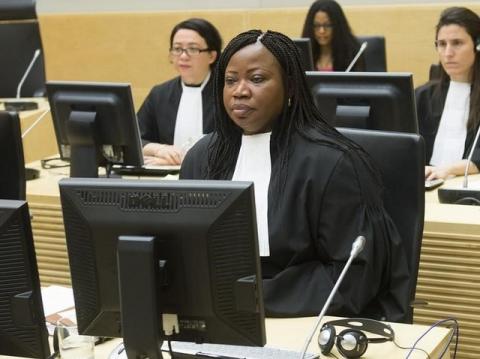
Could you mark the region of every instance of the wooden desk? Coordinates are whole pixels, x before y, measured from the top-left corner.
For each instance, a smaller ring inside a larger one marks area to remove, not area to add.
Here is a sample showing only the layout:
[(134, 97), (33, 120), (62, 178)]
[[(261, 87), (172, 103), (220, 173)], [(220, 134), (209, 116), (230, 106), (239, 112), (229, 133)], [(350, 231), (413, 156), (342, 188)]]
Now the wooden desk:
[[(25, 162), (26, 163), (32, 162), (57, 153), (58, 149), (52, 121), (50, 113), (47, 113), (43, 119), (26, 135), (23, 141), (23, 146)], [(29, 111), (23, 111), (19, 112), (22, 133), (26, 131), (45, 111), (49, 109), (49, 105), (46, 98), (23, 98), (21, 100), (37, 102), (38, 104), (38, 109)], [(0, 110), (4, 110), (3, 101), (6, 101), (10, 99), (0, 99)]]
[[(416, 295), (417, 300), (428, 301), (428, 307), (414, 309), (414, 322), (428, 324), (445, 317), (456, 317), (460, 325), (460, 332), (458, 358), (480, 358), (480, 351), (478, 335), (480, 334), (480, 261), (480, 207), (444, 204), (438, 202), (437, 191), (426, 192), (426, 203), (424, 233), (421, 254)], [(460, 185), (463, 179), (459, 177), (446, 182), (443, 186), (452, 185)], [(470, 184), (480, 181), (480, 175), (470, 177)]]
[[(429, 302), (427, 307), (414, 309), (414, 323), (430, 325), (440, 319), (452, 316), (459, 320), (461, 333), (457, 358), (480, 358), (480, 350), (477, 345), (477, 338), (480, 331), (480, 315), (478, 311), (480, 304), (480, 207), (438, 204), (435, 190), (426, 194), (426, 205), (424, 238), (421, 252), (420, 267), (417, 288), (417, 299)], [(27, 197), (33, 218), (32, 224), (37, 254), (41, 282), (43, 286), (54, 284), (70, 285), (70, 278), (61, 211), (58, 192), (58, 180), (66, 176), (67, 170), (43, 170), (41, 178), (27, 183)]]
[[(306, 337), (315, 323), (316, 317), (310, 317), (306, 318), (282, 319), (266, 319), (267, 346), (300, 351), (303, 346)], [(449, 339), (450, 334), (450, 330), (437, 327), (432, 330), (415, 346), (424, 350), (429, 354), (431, 358), (439, 358)], [(412, 347), (417, 339), (428, 329), (428, 326), (391, 323), (393, 330), (394, 330), (397, 344), (404, 347)], [(399, 349), (395, 344), (391, 342), (369, 345), (365, 354), (362, 358), (367, 359), (398, 359), (406, 357), (408, 350)], [(116, 339), (95, 347), (95, 359), (107, 359), (113, 348), (120, 343), (120, 339)], [(319, 353), (317, 342), (317, 336), (314, 336), (308, 352)], [(414, 351), (409, 358), (416, 359), (423, 359), (427, 356), (422, 351)], [(450, 357), (448, 352), (441, 358), (446, 359)], [(338, 352), (335, 348), (332, 352), (340, 358)], [(13, 357), (0, 356), (0, 359), (12, 358)], [(334, 319), (335, 318), (325, 318), (323, 322)], [(170, 356), (164, 355), (165, 359)], [(374, 334), (365, 333), (370, 336)]]

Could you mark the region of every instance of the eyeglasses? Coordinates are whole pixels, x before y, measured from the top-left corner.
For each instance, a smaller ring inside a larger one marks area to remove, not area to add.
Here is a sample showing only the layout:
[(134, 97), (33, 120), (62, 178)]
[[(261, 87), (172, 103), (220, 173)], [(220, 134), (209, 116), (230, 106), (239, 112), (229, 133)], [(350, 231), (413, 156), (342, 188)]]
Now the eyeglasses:
[(326, 31), (333, 29), (333, 25), (329, 23), (322, 24), (318, 23), (314, 23), (313, 26), (314, 30), (317, 31), (323, 28)]
[(198, 55), (203, 52), (205, 52), (212, 51), (208, 48), (202, 49), (194, 47), (183, 48), (181, 47), (174, 47), (169, 49), (169, 51), (172, 56), (177, 56), (175, 57), (181, 56), (184, 52), (189, 56), (194, 56)]

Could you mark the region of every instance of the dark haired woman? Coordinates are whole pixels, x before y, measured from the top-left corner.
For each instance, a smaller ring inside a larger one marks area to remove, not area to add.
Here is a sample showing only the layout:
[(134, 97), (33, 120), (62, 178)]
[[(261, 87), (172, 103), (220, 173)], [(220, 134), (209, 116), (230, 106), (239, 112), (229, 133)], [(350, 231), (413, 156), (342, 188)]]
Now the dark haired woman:
[(215, 77), (215, 95), (217, 102), (214, 133), (204, 137), (187, 154), (181, 169), (180, 178), (249, 180), (254, 182), (260, 252), (262, 259), (264, 297), (267, 314), (271, 316), (302, 316), (318, 314), (348, 258), (353, 240), (362, 233), (367, 239), (367, 245), (347, 275), (330, 308), (330, 314), (402, 320), (408, 296), (402, 296), (407, 285), (408, 269), (403, 250), (394, 225), (384, 211), (379, 177), (365, 153), (324, 121), (315, 106), (303, 72), (299, 52), (289, 38), (277, 32), (253, 30), (239, 35), (229, 43), (219, 60)]
[(155, 86), (148, 95), (137, 114), (143, 143), (143, 152), (146, 164), (180, 164), (187, 149), (203, 135), (213, 130), (213, 80), (212, 71), (221, 52), (222, 40), (216, 28), (210, 23), (204, 19), (192, 18), (176, 25), (173, 29), (170, 36), (170, 59), (179, 76), (162, 84)]
[[(440, 59), (440, 78), (432, 81), (420, 87), (416, 91), (417, 108), (420, 134), (424, 137), (426, 145), (426, 164), (425, 175), (426, 179), (445, 178), (464, 174), (480, 121), (480, 17), (469, 9), (462, 7), (452, 7), (443, 10), (436, 28), (436, 38), (435, 45)], [(477, 142), (468, 170), (469, 173), (478, 173), (480, 166), (480, 142)]]
[[(361, 47), (351, 30), (345, 15), (340, 5), (335, 0), (317, 0), (311, 6), (306, 17), (302, 33), (302, 37), (310, 38), (312, 45), (313, 56), (316, 69), (320, 71), (345, 71)], [(353, 68), (352, 71), (365, 71), (365, 62), (362, 54)]]

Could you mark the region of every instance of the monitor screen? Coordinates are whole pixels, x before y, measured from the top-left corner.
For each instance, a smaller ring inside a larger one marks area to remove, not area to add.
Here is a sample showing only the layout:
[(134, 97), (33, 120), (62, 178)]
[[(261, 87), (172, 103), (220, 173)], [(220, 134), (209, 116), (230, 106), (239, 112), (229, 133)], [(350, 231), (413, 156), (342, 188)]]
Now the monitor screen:
[(0, 152), (2, 155), (2, 161), (0, 161), (0, 199), (25, 200), (26, 193), (25, 174), (23, 150), (20, 121), (17, 113), (0, 111)]
[(26, 202), (13, 200), (0, 200), (0, 355), (26, 357), (46, 359), (50, 354), (48, 337), (42, 303), (37, 265), (32, 235), (28, 206)]
[(406, 73), (358, 72), (307, 72), (306, 77), (316, 104), (328, 122), (337, 127), (347, 127), (401, 132), (418, 133), (418, 127), (413, 85), (412, 74)]
[(306, 72), (307, 71), (314, 71), (315, 67), (311, 42), (309, 38), (294, 38), (296, 39), (292, 39), (292, 40), (295, 44), (299, 50), (301, 55), (304, 62)]
[[(174, 314), (178, 333), (173, 340), (245, 345), (265, 345), (263, 298), (261, 291), (261, 277), (252, 183), (227, 181), (160, 181), (109, 179), (71, 179), (60, 180), (60, 192), (79, 331), (88, 335), (119, 337), (123, 335), (128, 354), (128, 343), (132, 328), (124, 321), (128, 316), (126, 311), (135, 313), (133, 317), (155, 317), (152, 326), (159, 325), (159, 331), (164, 326), (167, 315)], [(153, 249), (143, 250), (141, 242), (150, 238)], [(125, 247), (127, 252), (120, 250), (125, 236), (131, 240)], [(136, 252), (143, 253), (144, 257), (137, 260)], [(154, 262), (153, 269), (143, 268)], [(153, 334), (163, 338), (163, 332)], [(141, 336), (145, 338), (145, 331), (141, 331)], [(127, 262), (122, 261), (122, 252)]]
[(70, 177), (98, 177), (98, 166), (105, 166), (108, 174), (111, 165), (116, 164), (138, 167), (143, 165), (142, 147), (129, 84), (112, 83), (66, 82), (47, 82), (46, 86), (60, 155), (63, 160), (70, 160)]

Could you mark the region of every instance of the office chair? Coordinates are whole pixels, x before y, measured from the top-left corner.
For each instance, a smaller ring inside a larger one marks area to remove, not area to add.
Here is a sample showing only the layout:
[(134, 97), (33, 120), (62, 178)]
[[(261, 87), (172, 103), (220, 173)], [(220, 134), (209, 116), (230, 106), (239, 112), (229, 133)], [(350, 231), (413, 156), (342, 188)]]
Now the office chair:
[(367, 47), (364, 52), (365, 66), (366, 66), (365, 71), (370, 72), (387, 72), (386, 57), (386, 51), (385, 38), (382, 36), (357, 36), (357, 39), (361, 45), (365, 40), (367, 43)]
[(26, 196), (25, 170), (24, 161), (23, 146), (22, 142), (20, 121), (17, 113), (11, 112), (0, 111), (0, 152), (1, 156), (0, 165), (0, 199), (25, 200)]
[(409, 269), (409, 293), (404, 294), (411, 299), (409, 307), (404, 309), (407, 314), (404, 323), (413, 323), (413, 304), (415, 296), (421, 246), (423, 234), (425, 198), (424, 181), (425, 151), (423, 138), (416, 134), (343, 128), (337, 128), (341, 133), (364, 148), (371, 157), (381, 171), (385, 189), (384, 196), (384, 205), (396, 226), (401, 237), (404, 242)]
[[(0, 0), (0, 43), (2, 47), (0, 58), (0, 98), (12, 98), (16, 97), (17, 87), (28, 67), (37, 49), (42, 50), (42, 45), (35, 7), (35, 0)], [(33, 66), (21, 89), (21, 97), (43, 96), (45, 92), (45, 72), (43, 52), (42, 51)]]

